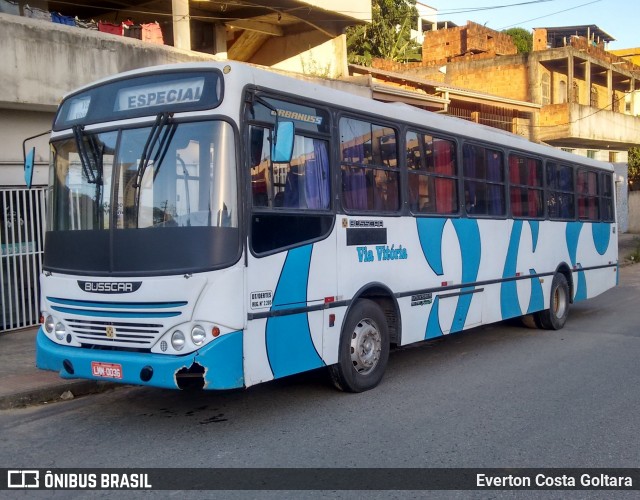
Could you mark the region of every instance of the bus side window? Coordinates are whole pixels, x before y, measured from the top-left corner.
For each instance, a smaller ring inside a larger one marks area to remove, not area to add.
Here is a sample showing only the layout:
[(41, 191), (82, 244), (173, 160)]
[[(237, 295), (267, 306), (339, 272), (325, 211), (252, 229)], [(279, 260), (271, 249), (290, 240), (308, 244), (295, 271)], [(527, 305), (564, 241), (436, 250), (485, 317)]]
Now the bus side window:
[(408, 180), (409, 206), (412, 213), (451, 214), (458, 212), (456, 148), (454, 142), (424, 134), (409, 131), (406, 137)]
[(463, 148), (463, 168), (465, 180), (465, 205), (468, 214), (501, 216), (506, 214), (503, 153), (499, 151), (474, 145), (465, 144)]
[(386, 212), (396, 211), (400, 209), (398, 158), (396, 133), (394, 129), (365, 121), (342, 117), (339, 124), (341, 141), (340, 148), (341, 156), (342, 198), (343, 207), (348, 210)]
[(573, 173), (573, 168), (569, 166), (548, 162), (546, 166), (547, 180), (547, 202), (549, 218), (553, 219), (570, 220), (575, 218), (574, 196)]
[(600, 177), (602, 185), (601, 190), (602, 195), (601, 200), (601, 207), (600, 212), (601, 216), (601, 220), (609, 222), (614, 221), (613, 196), (613, 179), (611, 174), (607, 173), (602, 173)]
[[(250, 130), (250, 139), (251, 185), (254, 213), (252, 217), (252, 248), (258, 253), (268, 252), (320, 238), (331, 228), (331, 218), (328, 214), (330, 207), (330, 173), (328, 141), (297, 134), (295, 136), (292, 159), (290, 163), (274, 163), (271, 157), (270, 148), (272, 131), (267, 128), (252, 126)], [(317, 211), (328, 212), (323, 215)]]
[(252, 197), (254, 206), (263, 207), (269, 206), (269, 197), (268, 195), (270, 183), (270, 153), (269, 148), (270, 142), (270, 130), (262, 127), (252, 126), (250, 129), (250, 145), (251, 177)]
[(542, 173), (542, 163), (540, 160), (513, 154), (509, 155), (509, 170), (510, 192), (511, 210), (513, 217), (520, 217), (539, 218), (544, 217)]

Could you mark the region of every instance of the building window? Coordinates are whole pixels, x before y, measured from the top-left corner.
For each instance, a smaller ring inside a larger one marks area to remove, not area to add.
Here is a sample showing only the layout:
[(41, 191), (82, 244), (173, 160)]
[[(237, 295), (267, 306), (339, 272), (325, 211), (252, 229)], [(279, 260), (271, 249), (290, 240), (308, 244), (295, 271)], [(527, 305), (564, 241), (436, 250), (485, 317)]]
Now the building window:
[(587, 150), (587, 157), (591, 159), (595, 159), (596, 157), (597, 150)]
[(618, 161), (617, 156), (618, 158), (618, 152), (610, 151), (609, 154), (609, 162), (611, 162), (613, 163)]
[(559, 148), (563, 151), (570, 153), (574, 153), (574, 148), (569, 148), (561, 147), (563, 148)]
[(568, 99), (567, 94), (567, 85), (566, 81), (560, 81), (559, 84), (559, 103), (566, 103)]
[(577, 81), (574, 81), (572, 85), (573, 90), (573, 94), (571, 102), (574, 103), (579, 103), (579, 94), (580, 90)]
[(550, 77), (548, 73), (544, 73), (542, 76), (542, 105), (546, 105), (550, 104)]
[(456, 148), (455, 142), (412, 131), (408, 131), (406, 137), (408, 180), (408, 192), (409, 206), (412, 213), (454, 214), (458, 212), (457, 179)]
[(593, 107), (597, 108), (598, 106), (598, 92), (595, 86), (593, 85), (591, 86), (590, 99), (590, 106)]

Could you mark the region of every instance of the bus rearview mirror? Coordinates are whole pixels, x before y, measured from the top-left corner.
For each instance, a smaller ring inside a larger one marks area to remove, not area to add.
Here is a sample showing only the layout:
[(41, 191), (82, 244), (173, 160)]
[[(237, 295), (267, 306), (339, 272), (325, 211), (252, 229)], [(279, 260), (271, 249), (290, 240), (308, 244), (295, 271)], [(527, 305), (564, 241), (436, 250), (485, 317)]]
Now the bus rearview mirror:
[(295, 134), (293, 121), (279, 121), (276, 126), (274, 137), (274, 142), (272, 150), (272, 163), (290, 163), (293, 151), (294, 138)]
[(25, 154), (24, 165), (24, 175), (25, 181), (27, 188), (30, 188), (32, 184), (34, 163), (35, 155), (35, 147), (33, 147)]

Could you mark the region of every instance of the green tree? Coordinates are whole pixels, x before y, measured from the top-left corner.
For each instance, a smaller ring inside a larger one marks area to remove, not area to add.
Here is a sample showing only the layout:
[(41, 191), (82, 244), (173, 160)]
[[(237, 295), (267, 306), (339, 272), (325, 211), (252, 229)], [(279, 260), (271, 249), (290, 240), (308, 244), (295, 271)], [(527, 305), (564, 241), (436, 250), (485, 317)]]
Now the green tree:
[(630, 189), (635, 190), (640, 190), (640, 147), (631, 147), (628, 152), (628, 177), (629, 185)]
[(417, 11), (415, 7), (416, 0), (372, 0), (372, 24), (354, 26), (347, 29), (347, 45), (349, 62), (369, 66), (373, 58), (381, 58), (396, 61), (413, 61), (420, 60), (421, 47), (410, 39), (411, 28), (417, 24)]
[(516, 46), (518, 53), (528, 53), (532, 51), (533, 45), (533, 35), (527, 30), (523, 28), (516, 27), (502, 31), (511, 37), (513, 41)]

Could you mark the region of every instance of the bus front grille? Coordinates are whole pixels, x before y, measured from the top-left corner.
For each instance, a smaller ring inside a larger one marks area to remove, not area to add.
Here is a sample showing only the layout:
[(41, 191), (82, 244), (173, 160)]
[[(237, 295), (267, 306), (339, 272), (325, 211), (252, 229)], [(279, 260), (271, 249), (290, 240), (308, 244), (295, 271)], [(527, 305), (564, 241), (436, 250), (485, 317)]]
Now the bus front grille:
[(183, 308), (187, 305), (187, 301), (159, 302), (118, 302), (96, 301), (67, 299), (55, 297), (47, 297), (53, 311), (63, 314), (67, 328), (79, 342), (86, 346), (106, 347), (128, 349), (150, 349), (168, 326), (166, 322), (169, 318), (173, 319), (183, 315)]
[(111, 322), (101, 321), (81, 320), (70, 318), (65, 318), (66, 323), (78, 340), (84, 344), (117, 345), (125, 347), (151, 347), (157, 338), (163, 330), (163, 325), (147, 323), (143, 324), (123, 322)]

